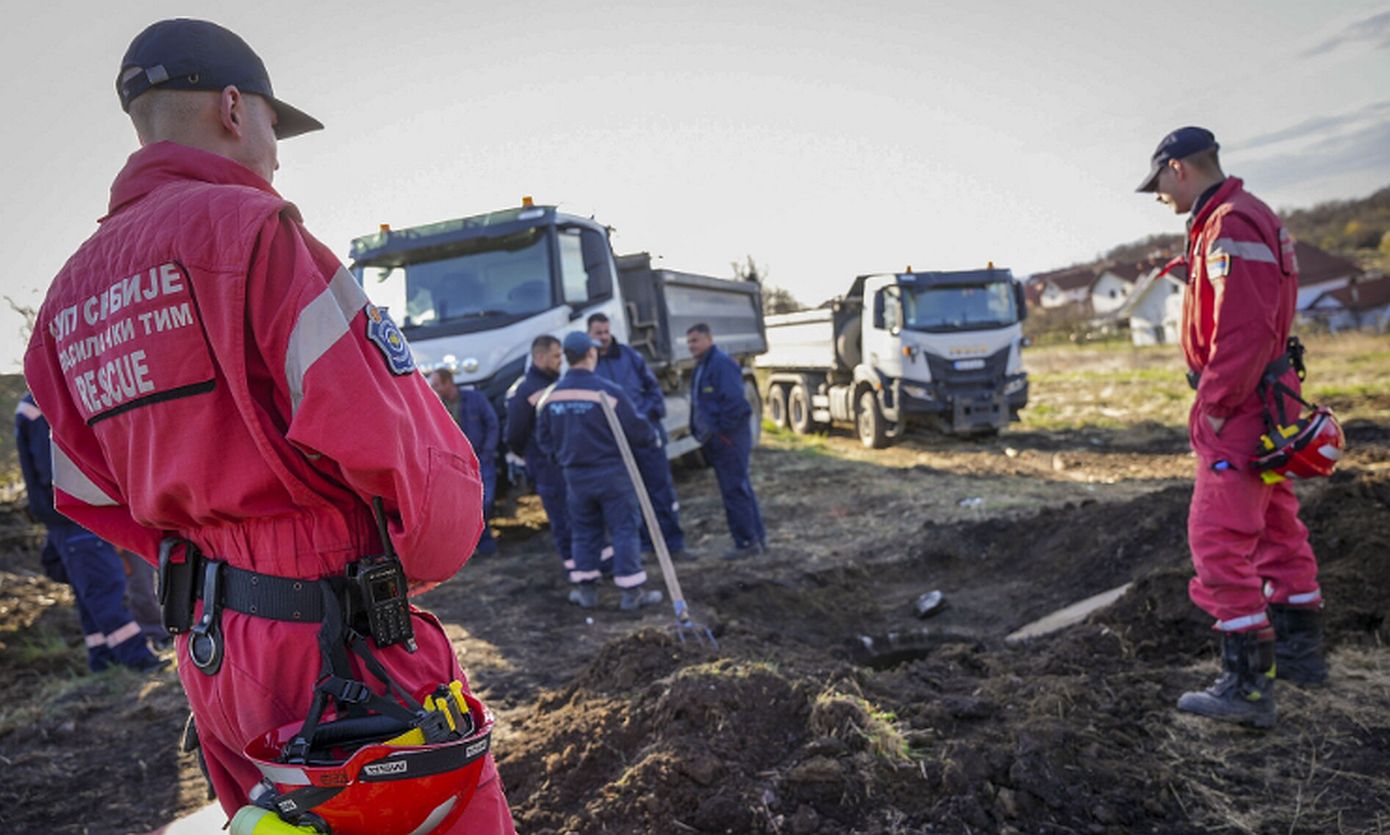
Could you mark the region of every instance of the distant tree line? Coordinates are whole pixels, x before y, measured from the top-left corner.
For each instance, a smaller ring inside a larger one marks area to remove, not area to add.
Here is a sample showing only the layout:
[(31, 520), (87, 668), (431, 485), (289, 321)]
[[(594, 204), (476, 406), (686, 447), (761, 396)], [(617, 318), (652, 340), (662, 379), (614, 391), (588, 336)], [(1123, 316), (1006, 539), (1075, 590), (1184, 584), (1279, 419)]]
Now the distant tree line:
[(792, 294), (789, 290), (767, 283), (768, 269), (764, 266), (758, 265), (752, 256), (748, 254), (742, 262), (735, 261), (731, 263), (735, 280), (749, 281), (759, 283), (764, 315), (770, 315), (800, 311), (806, 308)]

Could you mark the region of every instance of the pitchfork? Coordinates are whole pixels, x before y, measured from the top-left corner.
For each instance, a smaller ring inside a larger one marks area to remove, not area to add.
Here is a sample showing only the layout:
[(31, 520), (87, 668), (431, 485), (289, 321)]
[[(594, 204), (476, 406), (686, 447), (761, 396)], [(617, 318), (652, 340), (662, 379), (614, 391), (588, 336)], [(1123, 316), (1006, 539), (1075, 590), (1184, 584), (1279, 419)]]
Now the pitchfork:
[(598, 398), (613, 434), (639, 502), (647, 529), (660, 565), (667, 589), (674, 608), (676, 635), (683, 644), (688, 632), (717, 652), (718, 644), (710, 628), (693, 620), (681, 589), (674, 566), (633, 454), (615, 410), (608, 396), (601, 394)]

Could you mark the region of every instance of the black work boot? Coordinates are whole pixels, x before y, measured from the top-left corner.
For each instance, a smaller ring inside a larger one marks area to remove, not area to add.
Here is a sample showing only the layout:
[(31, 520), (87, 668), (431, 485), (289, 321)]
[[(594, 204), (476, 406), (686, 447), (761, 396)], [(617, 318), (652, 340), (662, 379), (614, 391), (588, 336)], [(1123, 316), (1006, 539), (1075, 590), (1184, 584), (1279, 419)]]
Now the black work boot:
[(1296, 607), (1279, 604), (1270, 604), (1269, 611), (1271, 621), (1276, 633), (1275, 648), (1276, 671), (1279, 679), (1302, 685), (1320, 685), (1327, 682), (1328, 670), (1324, 657), (1322, 644), (1323, 632), (1323, 615), (1319, 608)]
[(658, 590), (644, 590), (642, 586), (622, 590), (619, 607), (624, 611), (634, 611), (646, 606), (658, 604), (663, 600), (663, 593)]
[(1223, 633), (1221, 640), (1222, 675), (1206, 690), (1183, 693), (1178, 702), (1177, 709), (1211, 718), (1258, 728), (1271, 728), (1275, 724), (1276, 714), (1274, 695), (1274, 630), (1266, 629), (1258, 632), (1236, 633)]
[(568, 596), (569, 602), (586, 609), (596, 606), (598, 599), (598, 590), (595, 582), (581, 582), (571, 589)]

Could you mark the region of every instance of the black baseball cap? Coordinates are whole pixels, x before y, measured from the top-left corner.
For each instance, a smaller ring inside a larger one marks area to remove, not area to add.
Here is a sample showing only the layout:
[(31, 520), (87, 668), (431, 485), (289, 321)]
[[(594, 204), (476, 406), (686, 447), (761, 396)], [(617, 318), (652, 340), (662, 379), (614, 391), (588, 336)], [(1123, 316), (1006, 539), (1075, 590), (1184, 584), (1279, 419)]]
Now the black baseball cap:
[(1165, 136), (1159, 144), (1151, 159), (1151, 170), (1135, 191), (1142, 192), (1151, 192), (1156, 190), (1158, 176), (1164, 166), (1171, 160), (1184, 158), (1200, 151), (1219, 148), (1213, 133), (1205, 128), (1189, 126), (1177, 129)]
[[(264, 63), (245, 41), (226, 28), (207, 21), (179, 18), (154, 23), (141, 32), (131, 43), (122, 61), (116, 84), (123, 111), (128, 112), (132, 100), (152, 88), (218, 91), (233, 84), (242, 92), (261, 96), (269, 102), (277, 117), (275, 132), (277, 139), (286, 139), (324, 127), (318, 120), (276, 98)], [(132, 68), (143, 70), (126, 78)]]

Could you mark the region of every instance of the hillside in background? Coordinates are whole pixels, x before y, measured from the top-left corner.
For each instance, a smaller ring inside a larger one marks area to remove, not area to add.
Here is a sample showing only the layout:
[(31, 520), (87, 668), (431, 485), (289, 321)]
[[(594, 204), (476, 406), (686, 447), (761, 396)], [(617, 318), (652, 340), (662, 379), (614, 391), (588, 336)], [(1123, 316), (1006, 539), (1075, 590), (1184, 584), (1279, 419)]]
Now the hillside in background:
[[(1326, 202), (1306, 209), (1278, 209), (1289, 230), (1295, 238), (1331, 253), (1351, 258), (1365, 268), (1390, 272), (1390, 185), (1364, 198)], [(1180, 252), (1183, 239), (1182, 234), (1159, 234), (1116, 246), (1092, 263), (1141, 261), (1157, 251), (1169, 257)]]

